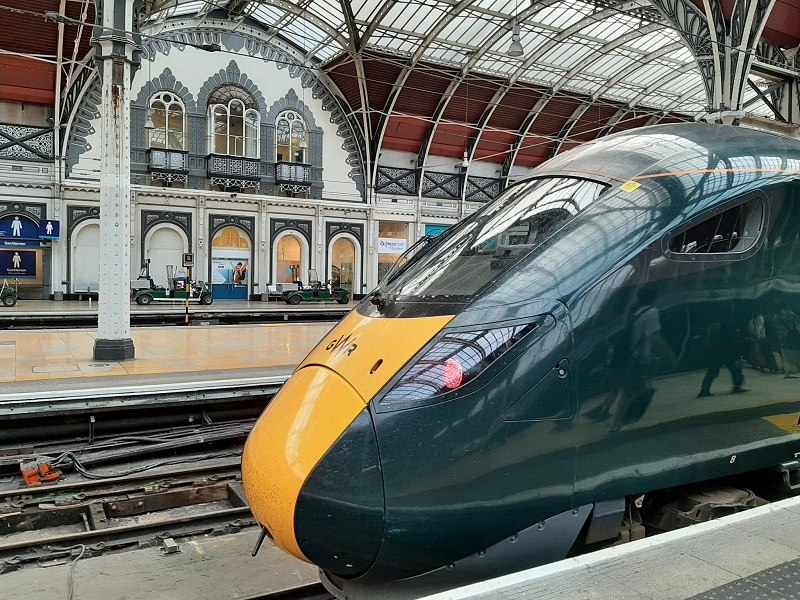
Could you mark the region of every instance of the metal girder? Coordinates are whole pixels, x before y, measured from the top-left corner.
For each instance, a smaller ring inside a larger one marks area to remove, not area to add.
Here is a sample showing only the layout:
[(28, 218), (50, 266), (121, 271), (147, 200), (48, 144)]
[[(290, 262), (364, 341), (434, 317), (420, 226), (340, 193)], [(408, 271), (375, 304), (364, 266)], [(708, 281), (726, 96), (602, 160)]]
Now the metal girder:
[(741, 111), (744, 94), (744, 85), (748, 77), (758, 43), (775, 0), (758, 0), (754, 2), (735, 1), (730, 27), (725, 20), (720, 0), (703, 0), (704, 12), (700, 11), (690, 0), (651, 0), (654, 4), (675, 27), (695, 56), (706, 90), (709, 112), (718, 117), (729, 112), (732, 116)]
[[(550, 156), (556, 156), (561, 148), (565, 139), (569, 134), (584, 112), (598, 99), (602, 97), (604, 93), (640, 67), (634, 63), (607, 81), (605, 85), (592, 95), (592, 103), (582, 104), (583, 110), (579, 106), (559, 135), (559, 141)], [(658, 83), (647, 87), (633, 100), (616, 112), (605, 126), (599, 129), (598, 137), (604, 136), (630, 111), (630, 107), (635, 104), (665, 82), (680, 77), (685, 71), (691, 69), (681, 68), (675, 71), (672, 76), (666, 79), (660, 79)], [(650, 53), (643, 58), (642, 62), (647, 63), (651, 60), (674, 50), (684, 47), (682, 42), (677, 42)]]
[(690, 0), (651, 0), (654, 5), (676, 29), (678, 34), (695, 57), (706, 89), (706, 93), (710, 106), (713, 101), (714, 89), (720, 87), (715, 85), (714, 78), (721, 72), (722, 66), (719, 61), (719, 54), (717, 50), (720, 36), (724, 37), (725, 31), (724, 23), (719, 6), (716, 7), (716, 13), (712, 12), (710, 7), (706, 8), (717, 17), (712, 17), (712, 22), (716, 25), (714, 29), (709, 28), (708, 21), (704, 13), (697, 8)]
[[(597, 50), (594, 59), (587, 62), (590, 64), (606, 55), (610, 51), (642, 35), (658, 29), (659, 25), (652, 23), (609, 42)], [(588, 65), (582, 62), (577, 65), (563, 75), (561, 79), (551, 87), (547, 97), (551, 99), (578, 73)], [(481, 119), (485, 125), (510, 89), (515, 81), (511, 81), (503, 85), (502, 95), (496, 95), (490, 103)], [(509, 172), (515, 160), (520, 146), (525, 136), (539, 114), (543, 113), (544, 105), (536, 111), (532, 119), (525, 118), (527, 128), (522, 136), (518, 138), (518, 144), (509, 165)], [(616, 76), (601, 89), (605, 91), (638, 67), (638, 65), (633, 65)], [(481, 128), (476, 136), (471, 142), (468, 151), (468, 159), (471, 163), (483, 129)], [(602, 93), (598, 91), (590, 97), (590, 102), (586, 104), (587, 109)], [(563, 141), (563, 137), (559, 135), (557, 145), (559, 149)], [(655, 57), (655, 52), (645, 57)], [(553, 47), (551, 45), (544, 51), (548, 51)], [(537, 53), (537, 60), (543, 53)], [(565, 134), (573, 127), (569, 127)], [(585, 21), (576, 24), (576, 27)], [(659, 55), (664, 54), (662, 49)]]
[[(557, 45), (574, 34), (583, 29), (589, 24), (613, 13), (612, 9), (604, 9), (580, 20), (561, 32), (546, 43), (543, 44), (527, 57), (522, 62), (518, 69), (498, 88), (479, 121), (478, 139), (483, 128), (503, 99), (519, 79), (528, 72), (529, 68), (540, 60), (543, 56)], [(474, 148), (468, 148), (468, 157), (471, 161)], [(469, 145), (475, 146), (475, 139)]]
[(627, 106), (623, 106), (618, 108), (618, 109), (600, 130), (597, 136), (599, 138), (604, 137), (610, 134), (613, 129), (623, 118), (630, 110)]
[[(383, 19), (400, 0), (384, 0), (378, 12), (372, 20), (360, 39), (360, 43), (362, 48), (368, 44), (369, 40), (379, 26), (381, 26)], [(346, 2), (348, 0), (342, 0)]]
[(779, 109), (775, 107), (771, 100), (759, 89), (757, 85), (753, 83), (751, 79), (748, 78), (747, 82), (749, 86), (753, 89), (764, 103), (772, 110), (774, 115), (776, 119), (784, 123), (790, 123), (781, 113)]
[[(497, 91), (479, 120), (477, 131), (467, 146), (468, 165), (472, 164), (478, 144), (486, 126), (497, 108), (519, 79), (525, 74), (527, 70), (561, 42), (590, 25), (620, 12), (620, 6), (605, 9), (581, 19), (546, 43), (525, 59), (518, 69)], [(522, 142), (536, 119), (543, 111), (544, 107), (539, 101), (523, 122), (525, 129), (510, 150), (511, 161), (504, 161), (501, 176), (507, 178), (514, 163)], [(633, 39), (658, 28), (658, 24), (650, 24), (605, 44), (597, 50), (595, 60), (599, 60), (607, 52)], [(565, 73), (543, 98), (552, 99), (571, 79), (575, 75), (585, 68), (586, 64), (582, 63)], [(640, 8), (638, 4), (634, 3), (629, 6), (630, 11)]]
[(512, 145), (501, 167), (501, 179), (505, 179), (504, 187), (508, 187), (510, 174), (522, 143), (527, 135), (533, 123), (543, 109), (552, 97), (549, 89), (536, 103), (532, 109), (531, 109), (520, 127), (517, 139)]
[[(362, 128), (361, 132), (365, 147), (363, 150), (365, 154), (364, 176), (366, 193), (368, 197), (373, 189), (372, 181), (373, 159), (369, 142), (372, 138), (371, 123), (369, 116), (370, 103), (365, 72), (362, 58), (360, 54), (352, 54), (352, 58), (355, 62), (357, 77), (359, 84), (359, 91), (361, 103)], [(374, 161), (377, 165), (377, 160)]]
[[(501, 178), (505, 178), (507, 186), (510, 174), (524, 140), (538, 116), (542, 113), (549, 100), (553, 98), (575, 73), (585, 66), (581, 65), (570, 71), (541, 98), (528, 114), (519, 130), (516, 142), (512, 146), (506, 159), (501, 169)], [(606, 85), (592, 95), (592, 102), (601, 96), (608, 90), (640, 67), (639, 63), (634, 63), (607, 81)], [(641, 62), (647, 62), (684, 46), (680, 43), (676, 43), (669, 46), (658, 49), (644, 56)], [(643, 30), (648, 30), (659, 27), (655, 23), (622, 37), (623, 43), (640, 35)], [(598, 50), (598, 60), (603, 53), (619, 45), (616, 40)], [(559, 135), (558, 149), (563, 142), (563, 138)], [(650, 92), (646, 91), (637, 98), (643, 97)]]
[[(262, 41), (268, 42), (279, 34), (281, 29), (299, 19), (312, 24), (318, 29), (326, 33), (328, 37), (324, 42), (333, 42), (339, 45), (343, 50), (348, 50), (350, 43), (349, 39), (327, 21), (320, 18), (308, 10), (307, 6), (313, 3), (309, 0), (304, 3), (297, 4), (280, 0), (259, 0), (255, 3), (251, 0), (232, 0), (223, 4), (208, 0), (205, 6), (192, 16), (202, 19), (206, 14), (202, 11), (207, 7), (227, 9), (230, 15), (236, 14), (238, 18), (252, 14), (261, 5), (268, 5), (279, 9), (283, 14), (277, 23), (270, 25), (262, 22), (269, 35)], [(147, 16), (159, 15), (159, 21), (168, 18), (168, 10), (190, 0), (153, 0)], [(304, 48), (303, 64), (306, 64), (313, 53)], [(235, 23), (238, 19), (231, 18)]]
[(372, 182), (377, 175), (373, 170), (373, 163), (377, 166), (377, 160), (373, 160), (374, 155), (370, 146), (372, 138), (371, 123), (369, 116), (370, 103), (365, 71), (361, 51), (363, 47), (361, 38), (349, 0), (339, 0), (349, 35), (349, 41), (346, 48), (354, 62), (358, 84), (360, 101), (361, 123), (361, 132), (364, 156), (364, 177), (366, 201), (373, 189)]
[(551, 149), (550, 153), (550, 157), (556, 156), (560, 151), (563, 146), (564, 142), (571, 132), (574, 127), (580, 120), (585, 113), (593, 104), (593, 102), (585, 102), (576, 107), (572, 114), (557, 135), (557, 140)]
[[(53, 140), (55, 152), (60, 157), (56, 160), (61, 161), (60, 143), (61, 125), (61, 94), (62, 78), (64, 70), (63, 60), (64, 54), (63, 50), (64, 38), (64, 21), (58, 21), (58, 32), (56, 65), (53, 124), (54, 134)], [(66, 0), (60, 0), (59, 11), (59, 16), (65, 16)], [(56, 173), (61, 174), (61, 169), (57, 168)], [(80, 32), (76, 39), (76, 44), (80, 37)]]
[(451, 81), (441, 99), (431, 118), (431, 123), (421, 145), (417, 159), (417, 164), (420, 169), (420, 178), (424, 174), (426, 159), (429, 153), (431, 144), (445, 111), (456, 91), (470, 73), (472, 68), (494, 45), (498, 40), (506, 34), (509, 25), (513, 25), (515, 20), (523, 20), (533, 14), (558, 2), (560, 0), (545, 0), (541, 2), (533, 3), (529, 6), (507, 21), (506, 27), (501, 27), (484, 41), (479, 51), (473, 53), (462, 66), (458, 77)]
[[(772, 78), (777, 77), (779, 81), (769, 86), (763, 94), (771, 96), (771, 104), (767, 103), (775, 113), (776, 107), (783, 120), (788, 123), (797, 123), (798, 96), (800, 96), (800, 73), (798, 73), (797, 64), (800, 58), (797, 53), (790, 60), (780, 48), (762, 42), (757, 47), (757, 53), (750, 71)], [(742, 104), (744, 108), (762, 99), (760, 95)]]
[[(784, 88), (787, 84), (787, 82), (776, 82), (763, 91), (763, 94), (767, 95), (770, 94), (776, 94)], [(756, 96), (745, 102), (743, 105), (745, 108), (763, 99), (760, 96)], [(750, 86), (754, 85), (750, 80), (749, 82)]]
[(355, 54), (359, 53), (362, 47), (361, 43), (361, 39), (352, 9), (352, 7), (349, 0), (340, 0), (340, 4), (345, 22), (348, 31), (349, 43), (349, 51)]
[(424, 171), (425, 165), (425, 158), (427, 157), (433, 137), (437, 127), (441, 120), (442, 116), (446, 109), (455, 92), (464, 80), (469, 71), (469, 64), (465, 64), (456, 78), (452, 79), (444, 93), (443, 93), (431, 118), (428, 130), (418, 153), (417, 160), (417, 167)]
[[(430, 29), (423, 41), (408, 61), (396, 79), (391, 92), (383, 108), (375, 137), (371, 140), (373, 156), (377, 156), (381, 149), (388, 123), (400, 94), (408, 78), (416, 67), (430, 45), (444, 28), (455, 18), (474, 2), (471, 0), (460, 0), (452, 9)], [(373, 170), (373, 181), (377, 176), (378, 161), (376, 159)], [(341, 1), (348, 4), (347, 0)]]
[(197, 12), (194, 16), (200, 17), (204, 17), (214, 9), (223, 7), (224, 6), (214, 0), (205, 0), (203, 5)]
[[(663, 86), (663, 84), (680, 78), (687, 72), (694, 70), (694, 65), (687, 63), (679, 68), (675, 69), (669, 77), (663, 78), (658, 80), (643, 90), (638, 95), (628, 102), (628, 106), (632, 107), (636, 105), (644, 98), (656, 90)], [(690, 90), (683, 94), (680, 98), (685, 99), (691, 96), (694, 92)]]
[[(626, 106), (620, 108), (599, 133), (597, 137), (608, 135), (613, 128), (622, 120), (624, 116), (631, 112), (635, 112), (634, 108), (639, 101), (660, 87), (666, 81), (670, 81), (680, 78), (684, 73), (693, 69), (692, 63), (688, 63), (681, 68), (677, 70), (666, 80), (662, 79), (645, 88), (637, 97), (628, 102)], [(666, 112), (662, 110), (653, 115), (646, 125), (659, 121), (666, 116)], [(693, 92), (689, 91), (679, 98), (684, 99), (691, 95)]]
[[(776, 0), (758, 0), (754, 2), (737, 1), (734, 5), (734, 10), (731, 20), (731, 36), (736, 47), (726, 46), (726, 52), (731, 53), (732, 73), (732, 81), (728, 84), (731, 88), (731, 106), (740, 107), (743, 99), (744, 86), (748, 78), (755, 51), (769, 15), (774, 5)], [(714, 2), (718, 4), (718, 0), (704, 0)]]
[(80, 40), (83, 34), (83, 30), (85, 26), (89, 7), (93, 2), (90, 0), (83, 0), (81, 15), (81, 24), (78, 28), (78, 31), (73, 44), (72, 58), (69, 71), (65, 85), (68, 87), (72, 80), (75, 72), (75, 65), (79, 65), (78, 54), (80, 47)]

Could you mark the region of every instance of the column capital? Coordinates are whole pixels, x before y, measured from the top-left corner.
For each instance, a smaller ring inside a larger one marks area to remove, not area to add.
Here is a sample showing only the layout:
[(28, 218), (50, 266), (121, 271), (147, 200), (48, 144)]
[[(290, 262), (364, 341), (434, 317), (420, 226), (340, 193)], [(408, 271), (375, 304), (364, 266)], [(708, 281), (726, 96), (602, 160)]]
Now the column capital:
[[(107, 60), (123, 60), (136, 67), (140, 64), (142, 47), (141, 42), (141, 36), (138, 30), (138, 19), (142, 6), (142, 0), (136, 0), (132, 3), (128, 0), (106, 0), (98, 5), (97, 23), (92, 32), (92, 44), (95, 50), (95, 60), (99, 62)], [(102, 77), (103, 69), (97, 69)]]

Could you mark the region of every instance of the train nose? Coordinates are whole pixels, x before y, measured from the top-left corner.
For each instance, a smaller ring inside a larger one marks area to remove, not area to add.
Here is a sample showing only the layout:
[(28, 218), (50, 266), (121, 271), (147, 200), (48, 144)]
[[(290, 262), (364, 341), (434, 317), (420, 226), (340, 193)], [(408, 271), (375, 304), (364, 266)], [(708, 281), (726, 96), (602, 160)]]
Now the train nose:
[(371, 417), (364, 400), (341, 376), (324, 367), (313, 365), (298, 370), (270, 403), (256, 424), (245, 445), (242, 462), (243, 483), (252, 512), (258, 521), (267, 528), (276, 545), (299, 558), (340, 576), (352, 576), (366, 571), (377, 555), (382, 539), (384, 524), (384, 494), (376, 440)]

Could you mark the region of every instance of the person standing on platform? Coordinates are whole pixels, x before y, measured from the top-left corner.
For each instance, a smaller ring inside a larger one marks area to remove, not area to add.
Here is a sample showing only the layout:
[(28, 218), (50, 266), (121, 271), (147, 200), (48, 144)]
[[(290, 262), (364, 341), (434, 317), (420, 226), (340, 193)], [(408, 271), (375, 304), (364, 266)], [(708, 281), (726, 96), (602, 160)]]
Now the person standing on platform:
[(701, 384), (701, 389), (697, 396), (699, 398), (711, 396), (711, 386), (714, 380), (719, 374), (721, 366), (726, 366), (731, 375), (733, 387), (732, 393), (739, 393), (747, 391), (743, 388), (744, 378), (739, 361), (741, 356), (739, 335), (734, 319), (732, 307), (727, 307), (720, 320), (712, 323), (708, 326), (706, 338), (708, 343), (707, 354), (709, 361), (709, 365)]

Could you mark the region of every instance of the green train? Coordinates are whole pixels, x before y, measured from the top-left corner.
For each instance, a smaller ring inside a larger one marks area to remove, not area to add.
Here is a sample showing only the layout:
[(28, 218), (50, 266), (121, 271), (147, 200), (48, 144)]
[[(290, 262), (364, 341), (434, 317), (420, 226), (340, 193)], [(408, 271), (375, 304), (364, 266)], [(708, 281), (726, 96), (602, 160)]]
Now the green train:
[(787, 494), (797, 487), (800, 446), (800, 242), (800, 141), (743, 127), (693, 123), (661, 125), (624, 132), (593, 141), (551, 159), (493, 201), (425, 246), (340, 322), (305, 359), (256, 423), (243, 451), (243, 481), (252, 512), (279, 548), (320, 567), (327, 581), (339, 590), (435, 573), (487, 577), (556, 560), (576, 550), (633, 536), (637, 507), (685, 485), (755, 472), (780, 474)]

